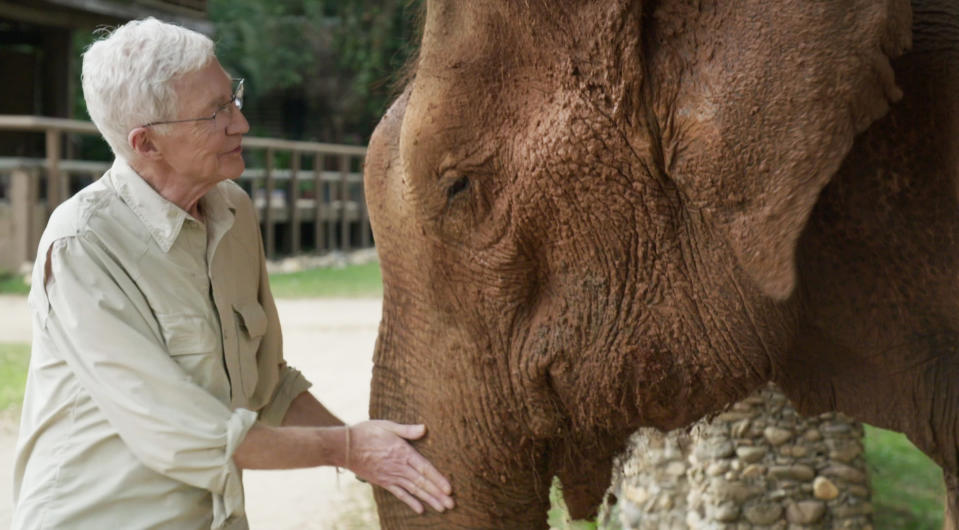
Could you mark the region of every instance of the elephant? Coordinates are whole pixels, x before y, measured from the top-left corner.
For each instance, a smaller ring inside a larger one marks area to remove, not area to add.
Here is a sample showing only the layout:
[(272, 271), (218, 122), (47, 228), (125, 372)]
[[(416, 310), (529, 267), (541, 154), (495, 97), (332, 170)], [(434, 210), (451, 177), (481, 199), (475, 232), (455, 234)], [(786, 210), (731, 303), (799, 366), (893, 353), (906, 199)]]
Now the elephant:
[(370, 138), (365, 168), (366, 201), (383, 274), (383, 311), (373, 361), (370, 416), (428, 425), (429, 433), (415, 446), (451, 479), (458, 506), (451, 511), (417, 515), (380, 490), (374, 491), (383, 528), (545, 528), (550, 480), (559, 476), (573, 518), (593, 514), (609, 484), (611, 461), (637, 427), (678, 428), (742, 398), (769, 381), (779, 384), (804, 415), (839, 410), (863, 422), (903, 432), (942, 467), (947, 486), (947, 516), (953, 529), (959, 506), (959, 147), (959, 4), (951, 0), (740, 0), (427, 0), (419, 51), (406, 83)]

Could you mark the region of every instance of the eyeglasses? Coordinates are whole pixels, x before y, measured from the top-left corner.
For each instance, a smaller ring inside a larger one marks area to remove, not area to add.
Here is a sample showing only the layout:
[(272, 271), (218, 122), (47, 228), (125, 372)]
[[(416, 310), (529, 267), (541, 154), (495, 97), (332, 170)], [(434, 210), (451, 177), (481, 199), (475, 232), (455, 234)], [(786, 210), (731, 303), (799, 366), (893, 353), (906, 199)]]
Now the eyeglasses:
[[(218, 128), (228, 126), (232, 118), (234, 108), (242, 110), (244, 94), (244, 78), (233, 78), (234, 88), (230, 101), (217, 108), (211, 116), (198, 118), (150, 122), (141, 127), (147, 127), (155, 125), (179, 123), (199, 121), (211, 121), (215, 123)], [(221, 120), (217, 121), (218, 117)]]

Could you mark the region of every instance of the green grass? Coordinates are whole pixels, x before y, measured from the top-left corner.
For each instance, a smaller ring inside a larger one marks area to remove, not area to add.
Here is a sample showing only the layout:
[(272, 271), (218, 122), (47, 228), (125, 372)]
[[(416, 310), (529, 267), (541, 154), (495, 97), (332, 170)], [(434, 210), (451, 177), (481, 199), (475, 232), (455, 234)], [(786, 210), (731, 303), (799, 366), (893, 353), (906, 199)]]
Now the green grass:
[(597, 525), (595, 521), (579, 520), (573, 520), (568, 512), (568, 508), (563, 497), (562, 484), (558, 477), (554, 476), (549, 493), (550, 507), (547, 514), (547, 522), (551, 529), (562, 530), (597, 530)]
[(942, 528), (944, 509), (944, 487), (941, 472), (937, 465), (912, 445), (904, 435), (866, 425), (865, 441), (867, 462), (869, 466), (873, 490), (874, 522), (876, 528), (924, 530), (938, 530)]
[[(382, 297), (382, 282), (378, 262), (364, 265), (354, 265), (338, 268), (317, 268), (294, 273), (276, 274), (270, 276), (270, 283), (274, 296), (280, 298), (337, 297)], [(27, 295), (29, 288), (21, 276), (0, 270), (0, 294)]]
[(26, 295), (29, 291), (29, 286), (23, 280), (22, 276), (5, 271), (0, 270), (0, 294), (5, 294)]
[(334, 297), (381, 297), (383, 291), (381, 275), (378, 262), (369, 264), (347, 266), (340, 268), (318, 268), (292, 273), (270, 275), (270, 284), (274, 297), (281, 298)]
[(0, 342), (0, 412), (19, 407), (23, 398), (30, 352), (30, 346), (26, 344)]

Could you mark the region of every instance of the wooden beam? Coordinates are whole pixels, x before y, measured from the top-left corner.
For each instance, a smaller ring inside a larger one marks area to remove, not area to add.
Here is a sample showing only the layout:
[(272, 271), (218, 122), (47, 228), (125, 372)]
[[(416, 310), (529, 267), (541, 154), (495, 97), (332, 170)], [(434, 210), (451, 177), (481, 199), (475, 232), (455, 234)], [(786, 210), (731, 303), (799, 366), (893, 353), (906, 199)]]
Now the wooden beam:
[(18, 20), (35, 24), (71, 28), (91, 28), (98, 25), (118, 25), (130, 20), (146, 18), (150, 16), (186, 27), (207, 35), (213, 35), (214, 29), (213, 23), (207, 20), (205, 12), (178, 5), (158, 1), (140, 0), (136, 2), (124, 2), (113, 0), (45, 0), (32, 2), (28, 5), (0, 0), (0, 12), (8, 19)]
[(115, 17), (106, 17), (102, 15), (79, 12), (73, 10), (57, 9), (39, 2), (27, 5), (8, 1), (0, 0), (0, 12), (4, 19), (20, 21), (35, 25), (68, 28), (91, 28), (105, 24), (115, 24), (120, 21)]
[(72, 133), (80, 133), (97, 134), (100, 133), (93, 123), (84, 121), (60, 118), (55, 118), (27, 115), (0, 115), (0, 130), (14, 130), (44, 132), (50, 129), (57, 129), (63, 132)]

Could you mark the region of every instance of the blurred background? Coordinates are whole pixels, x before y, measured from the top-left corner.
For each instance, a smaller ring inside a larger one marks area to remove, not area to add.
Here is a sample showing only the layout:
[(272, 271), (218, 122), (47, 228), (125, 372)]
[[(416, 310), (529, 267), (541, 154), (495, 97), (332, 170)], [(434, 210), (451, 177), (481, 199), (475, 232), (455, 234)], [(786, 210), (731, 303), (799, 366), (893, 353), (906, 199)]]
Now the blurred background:
[(29, 265), (49, 213), (62, 201), (103, 174), (113, 157), (89, 121), (80, 86), (81, 53), (98, 36), (96, 30), (151, 16), (202, 32), (216, 41), (218, 59), (232, 76), (245, 78), (246, 94), (243, 110), (252, 127), (244, 144), (247, 170), (238, 182), (252, 195), (260, 216), (266, 249), (271, 258), (323, 254), (373, 247), (362, 191), (362, 166), (367, 140), (401, 84), (407, 62), (415, 51), (422, 0), (0, 0), (0, 273), (0, 277), (21, 272)]
[[(251, 135), (358, 145), (364, 145), (391, 97), (392, 89), (413, 48), (416, 15), (422, 2), (413, 0), (0, 0), (0, 114), (88, 119), (79, 84), (81, 53), (95, 39), (94, 30), (149, 16), (184, 25), (209, 36), (216, 42), (218, 59), (232, 75), (246, 78), (247, 100), (244, 111), (252, 125)], [(0, 156), (41, 155), (44, 145), (36, 139), (30, 141), (7, 132), (0, 141)], [(110, 156), (100, 142), (88, 141), (73, 146), (82, 157)]]

